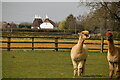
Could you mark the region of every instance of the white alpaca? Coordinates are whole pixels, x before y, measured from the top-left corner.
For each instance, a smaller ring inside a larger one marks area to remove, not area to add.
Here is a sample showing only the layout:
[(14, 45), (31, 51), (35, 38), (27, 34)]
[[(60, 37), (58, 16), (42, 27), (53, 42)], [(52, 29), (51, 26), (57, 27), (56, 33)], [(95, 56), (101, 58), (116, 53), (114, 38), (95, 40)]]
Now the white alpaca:
[(74, 78), (76, 75), (78, 71), (78, 76), (81, 76), (84, 72), (86, 59), (88, 54), (88, 50), (84, 44), (83, 44), (86, 38), (87, 40), (90, 36), (88, 31), (82, 31), (79, 35), (79, 39), (78, 43), (74, 46), (72, 47), (71, 52), (71, 59), (73, 64), (74, 72)]
[(107, 60), (108, 58), (110, 72), (109, 73), (109, 77), (112, 78), (114, 73), (114, 68), (116, 68), (116, 75), (119, 80), (120, 78), (120, 47), (116, 47), (114, 46), (113, 35), (111, 31), (108, 31), (106, 34), (107, 39), (108, 43), (108, 49)]

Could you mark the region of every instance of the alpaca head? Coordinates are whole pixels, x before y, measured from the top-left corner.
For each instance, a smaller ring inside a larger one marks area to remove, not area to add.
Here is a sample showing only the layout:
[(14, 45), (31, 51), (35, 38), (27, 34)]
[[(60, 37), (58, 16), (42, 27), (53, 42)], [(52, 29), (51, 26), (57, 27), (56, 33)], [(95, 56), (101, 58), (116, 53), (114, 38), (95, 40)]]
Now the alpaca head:
[(78, 37), (81, 38), (85, 40), (86, 39), (90, 38), (90, 36), (89, 31), (85, 31), (87, 30), (80, 32), (82, 33), (77, 33), (81, 36)]
[(113, 39), (113, 33), (111, 31), (107, 31), (106, 34), (106, 38), (108, 41), (112, 41)]

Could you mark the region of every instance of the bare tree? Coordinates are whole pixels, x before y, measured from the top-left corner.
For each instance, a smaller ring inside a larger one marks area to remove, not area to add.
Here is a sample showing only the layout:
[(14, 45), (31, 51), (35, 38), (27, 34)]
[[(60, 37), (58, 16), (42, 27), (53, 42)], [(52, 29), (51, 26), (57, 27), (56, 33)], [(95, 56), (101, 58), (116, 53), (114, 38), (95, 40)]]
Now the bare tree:
[[(119, 11), (118, 11), (120, 7), (120, 2), (107, 2), (101, 1), (103, 2), (80, 2), (80, 5), (78, 6), (84, 5), (90, 7), (91, 11), (87, 18), (86, 17), (86, 21), (87, 23), (84, 22), (85, 20), (82, 22), (88, 25), (89, 27), (91, 23), (92, 28), (93, 28), (97, 25), (98, 26), (99, 23), (99, 27), (100, 25), (101, 27), (100, 26), (101, 33), (104, 33), (107, 28), (111, 28), (109, 27), (108, 26), (112, 25), (112, 27), (111, 27), (113, 30), (120, 31), (118, 30), (120, 26), (119, 27), (120, 23), (120, 15), (118, 15)], [(101, 22), (102, 24), (102, 26), (100, 24)], [(100, 22), (98, 23), (96, 22)]]

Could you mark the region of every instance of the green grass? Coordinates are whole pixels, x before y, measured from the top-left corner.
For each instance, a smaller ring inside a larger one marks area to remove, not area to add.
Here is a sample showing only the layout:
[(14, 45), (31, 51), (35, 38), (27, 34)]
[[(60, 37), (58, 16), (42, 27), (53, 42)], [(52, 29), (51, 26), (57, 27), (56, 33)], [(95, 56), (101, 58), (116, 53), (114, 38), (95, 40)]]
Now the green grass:
[[(68, 51), (65, 52), (61, 51), (55, 52), (57, 51), (20, 51), (16, 50), (18, 51), (4, 51), (2, 52), (3, 56), (3, 78), (72, 78), (73, 76), (73, 69), (70, 57), (70, 52)], [(86, 74), (81, 78), (107, 78), (108, 76), (108, 63), (106, 58), (106, 54), (94, 53), (90, 53), (87, 59), (86, 68)]]

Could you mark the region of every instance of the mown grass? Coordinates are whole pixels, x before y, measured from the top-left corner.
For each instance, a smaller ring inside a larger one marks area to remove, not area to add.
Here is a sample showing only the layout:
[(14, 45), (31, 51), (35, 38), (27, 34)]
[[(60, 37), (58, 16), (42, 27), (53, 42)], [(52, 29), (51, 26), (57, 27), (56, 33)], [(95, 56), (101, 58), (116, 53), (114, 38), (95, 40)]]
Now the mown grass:
[[(3, 50), (2, 55), (3, 53), (3, 78), (72, 78), (73, 76), (73, 69), (70, 57), (70, 52), (68, 51), (57, 51), (59, 52), (53, 51), (29, 51), (31, 50), (25, 51), (6, 51)], [(88, 56), (86, 64), (86, 74), (81, 78), (107, 78), (108, 76), (108, 65), (106, 57), (106, 53), (102, 54), (98, 53), (90, 53)]]

